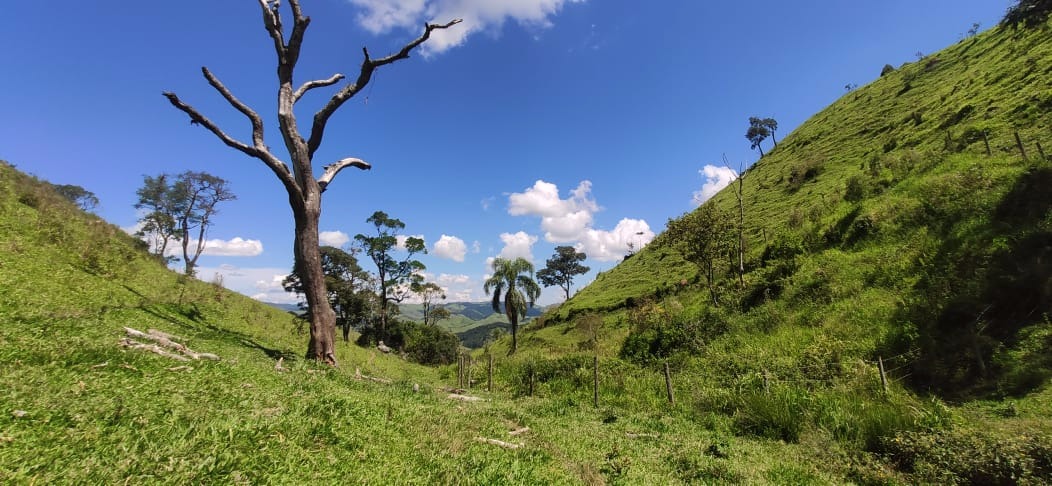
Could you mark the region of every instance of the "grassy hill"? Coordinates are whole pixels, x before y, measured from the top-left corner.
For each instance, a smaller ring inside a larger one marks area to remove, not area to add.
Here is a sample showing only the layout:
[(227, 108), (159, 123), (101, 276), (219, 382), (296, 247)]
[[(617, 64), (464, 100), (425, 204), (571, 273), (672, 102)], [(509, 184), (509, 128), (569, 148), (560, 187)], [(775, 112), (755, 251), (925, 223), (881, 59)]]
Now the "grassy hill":
[[(201, 281), (181, 277), (148, 256), (136, 240), (60, 198), (49, 185), (0, 164), (0, 483), (186, 483), (581, 484), (915, 484), (1040, 484), (1052, 481), (1051, 309), (1052, 169), (1038, 158), (1036, 142), (1052, 148), (1051, 28), (1036, 29), (993, 30), (888, 73), (836, 102), (781, 141), (745, 178), (747, 269), (744, 288), (730, 269), (717, 282), (721, 307), (711, 307), (707, 288), (667, 234), (526, 327), (517, 354), (507, 358), (504, 340), (489, 347), (495, 362), (493, 392), (485, 391), (487, 354), (480, 349), (469, 372), (477, 402), (452, 400), (442, 388), (456, 382), (455, 367), (427, 368), (375, 351), (340, 342), (335, 370), (299, 360), (306, 337), (290, 314)], [(193, 350), (217, 354), (221, 360), (184, 362), (118, 345), (126, 327), (175, 333)], [(712, 203), (730, 211), (738, 202), (729, 188)], [(1017, 131), (1030, 159), (1023, 161), (1014, 141)], [(598, 406), (593, 405), (593, 376), (599, 376)], [(522, 445), (509, 450), (479, 438)]]
[[(439, 321), (436, 325), (457, 335), (463, 345), (472, 348), (482, 347), (486, 340), (490, 337), (493, 330), (498, 329), (506, 331), (510, 330), (510, 323), (504, 314), (493, 312), (490, 302), (454, 302), (441, 305), (450, 312), (450, 318)], [(400, 317), (415, 322), (423, 322), (423, 309), (421, 304), (399, 304)], [(527, 316), (523, 322), (526, 323), (542, 314), (544, 309), (540, 307), (531, 307), (527, 312)]]

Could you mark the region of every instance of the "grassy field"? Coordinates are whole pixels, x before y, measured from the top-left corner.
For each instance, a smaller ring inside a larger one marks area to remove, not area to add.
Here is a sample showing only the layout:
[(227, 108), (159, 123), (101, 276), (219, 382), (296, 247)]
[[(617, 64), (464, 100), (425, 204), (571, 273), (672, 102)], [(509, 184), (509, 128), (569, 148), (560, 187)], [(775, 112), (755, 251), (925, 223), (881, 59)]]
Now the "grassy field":
[[(1045, 80), (1052, 68), (1052, 34), (1047, 26), (1034, 30), (994, 30), (899, 68), (843, 97), (788, 136), (745, 176), (748, 271), (743, 288), (729, 271), (718, 284), (725, 306), (711, 308), (706, 287), (666, 234), (524, 329), (518, 354), (507, 356), (507, 339), (473, 352), (471, 402), (449, 398), (455, 367), (426, 368), (374, 350), (339, 342), (335, 370), (304, 361), (304, 325), (291, 315), (208, 283), (178, 276), (147, 255), (131, 236), (62, 200), (44, 183), (0, 163), (0, 483), (125, 483), (578, 484), (1040, 484), (1052, 481), (1052, 391), (1048, 386), (1052, 337), (1047, 305), (1052, 224), (1052, 170), (1033, 153), (1038, 141), (1052, 148), (1052, 88)], [(172, 333), (196, 351), (217, 354), (221, 360), (182, 362), (118, 345), (126, 327)], [(714, 202), (729, 211), (738, 202), (728, 188)], [(486, 391), (488, 357), (495, 357), (494, 391)], [(1024, 162), (1014, 143), (1017, 131), (1032, 155)], [(666, 365), (676, 403), (666, 395)], [(599, 375), (598, 406), (591, 387)], [(485, 438), (522, 446), (507, 449)]]

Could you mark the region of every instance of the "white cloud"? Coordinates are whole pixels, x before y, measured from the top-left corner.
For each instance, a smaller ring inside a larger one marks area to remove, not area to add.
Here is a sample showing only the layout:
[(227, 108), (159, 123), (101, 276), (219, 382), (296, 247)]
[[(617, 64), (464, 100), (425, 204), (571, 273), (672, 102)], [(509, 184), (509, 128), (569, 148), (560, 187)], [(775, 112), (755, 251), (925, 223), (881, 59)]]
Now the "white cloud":
[(481, 250), (481, 246), (479, 241), (475, 240), (472, 245), (472, 246), (471, 250), (473, 254), (479, 254)]
[(438, 241), (433, 245), (433, 254), (439, 257), (449, 259), (458, 262), (463, 262), (467, 251), (467, 246), (463, 240), (454, 236), (450, 236), (442, 234)]
[(522, 193), (514, 193), (509, 196), (509, 215), (533, 215), (541, 217), (541, 227), (545, 232), (545, 239), (550, 242), (564, 243), (578, 240), (593, 223), (593, 214), (600, 209), (596, 202), (590, 198), (591, 182), (586, 180), (579, 183), (567, 199), (561, 199), (556, 185), (539, 179), (532, 187), (528, 188)]
[(213, 239), (205, 241), (205, 246), (202, 254), (210, 256), (222, 256), (251, 257), (260, 255), (263, 251), (263, 247), (260, 240), (247, 240), (240, 237), (236, 237), (229, 240)]
[(341, 231), (323, 231), (319, 233), (319, 240), (322, 245), (335, 247), (339, 248), (346, 244), (350, 239), (349, 235)]
[(552, 25), (552, 18), (568, 3), (578, 3), (584, 0), (348, 0), (364, 10), (357, 17), (358, 24), (375, 34), (384, 33), (396, 28), (416, 32), (424, 22), (444, 23), (455, 18), (464, 19), (462, 23), (451, 28), (433, 31), (430, 40), (420, 47), (425, 55), (439, 53), (464, 43), (471, 34), (483, 31), (498, 32), (505, 21), (511, 20), (528, 27), (547, 28)]
[(532, 249), (532, 245), (538, 241), (538, 237), (520, 231), (514, 234), (508, 233), (501, 233), (500, 238), (504, 243), (504, 247), (498, 256), (507, 259), (523, 258), (532, 262), (533, 260)]
[(735, 180), (738, 176), (737, 172), (728, 167), (722, 167), (711, 165), (706, 165), (698, 172), (706, 179), (700, 191), (694, 192), (692, 200), (695, 206), (701, 205)]
[(593, 258), (600, 261), (617, 261), (630, 251), (630, 243), (636, 252), (655, 238), (655, 233), (650, 229), (648, 224), (643, 220), (625, 218), (618, 223), (614, 230), (608, 231), (589, 229), (575, 246), (577, 250), (585, 253), (588, 258)]

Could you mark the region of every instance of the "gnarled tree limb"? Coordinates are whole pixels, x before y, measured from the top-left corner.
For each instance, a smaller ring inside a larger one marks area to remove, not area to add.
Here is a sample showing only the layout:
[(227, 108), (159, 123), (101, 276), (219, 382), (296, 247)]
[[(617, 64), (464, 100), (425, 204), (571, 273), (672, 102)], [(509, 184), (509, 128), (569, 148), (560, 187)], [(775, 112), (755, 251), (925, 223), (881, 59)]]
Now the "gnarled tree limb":
[(327, 186), (336, 176), (341, 170), (347, 167), (355, 167), (362, 170), (371, 170), (371, 165), (361, 159), (355, 158), (344, 158), (332, 164), (325, 166), (325, 172), (317, 181), (321, 191), (324, 192)]
[(381, 66), (409, 57), (410, 51), (427, 40), (435, 29), (446, 29), (461, 22), (461, 19), (455, 19), (445, 24), (426, 24), (424, 32), (421, 36), (407, 44), (398, 52), (376, 60), (371, 59), (367, 49), (363, 48), (364, 57), (358, 77), (354, 83), (346, 86), (333, 95), (327, 103), (314, 116), (310, 137), (308, 143), (308, 153), (311, 158), (320, 145), (324, 135), (325, 126), (333, 113), (368, 84), (375, 69)]
[(206, 67), (202, 67), (202, 72), (208, 83), (222, 95), (233, 107), (246, 116), (250, 120), (252, 127), (252, 135), (254, 146), (257, 150), (265, 150), (264, 134), (264, 130), (262, 118), (253, 110), (235, 97), (229, 89)]
[(315, 88), (329, 86), (337, 83), (345, 77), (343, 74), (338, 73), (327, 79), (308, 81), (299, 87), (293, 94), (293, 102), (297, 101), (308, 91)]
[(162, 94), (169, 100), (172, 105), (190, 116), (192, 123), (202, 125), (218, 137), (226, 145), (253, 157), (260, 158), (259, 150), (235, 139), (229, 136), (210, 120), (201, 114), (193, 107), (181, 101), (175, 93), (171, 92), (163, 92)]

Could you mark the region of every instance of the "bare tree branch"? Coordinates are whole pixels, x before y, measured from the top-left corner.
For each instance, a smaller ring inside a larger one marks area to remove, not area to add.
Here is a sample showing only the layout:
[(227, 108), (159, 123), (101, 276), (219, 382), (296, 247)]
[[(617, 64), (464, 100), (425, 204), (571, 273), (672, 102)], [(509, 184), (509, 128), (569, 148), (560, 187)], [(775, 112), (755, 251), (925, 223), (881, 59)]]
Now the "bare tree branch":
[(324, 167), (325, 171), (323, 175), (318, 178), (318, 185), (323, 193), (326, 189), (327, 185), (331, 182), (341, 170), (347, 167), (355, 167), (362, 170), (371, 170), (371, 165), (361, 159), (355, 158), (344, 158), (334, 163)]
[(206, 67), (202, 67), (202, 72), (209, 83), (213, 87), (236, 109), (247, 117), (248, 117), (252, 125), (252, 135), (255, 148), (259, 150), (265, 150), (264, 131), (262, 118), (253, 110), (235, 97), (211, 71)]
[(309, 81), (300, 86), (293, 94), (293, 102), (297, 102), (308, 91), (315, 88), (330, 86), (337, 83), (345, 77), (343, 74), (338, 73), (325, 80), (317, 80)]
[(347, 85), (332, 96), (328, 103), (315, 114), (308, 144), (308, 153), (311, 158), (320, 146), (328, 120), (340, 106), (359, 92), (368, 84), (375, 69), (381, 66), (392, 63), (398, 60), (408, 58), (410, 51), (424, 42), (429, 38), (433, 30), (440, 29), (446, 29), (463, 21), (460, 19), (455, 19), (445, 24), (426, 24), (422, 35), (406, 45), (398, 52), (377, 60), (371, 59), (366, 48), (362, 48), (365, 58), (362, 63), (358, 77), (355, 83)]
[(281, 27), (280, 13), (276, 6), (272, 10), (270, 7), (270, 0), (258, 0), (262, 10), (264, 25), (268, 33), (273, 40), (280, 64), (284, 64), (284, 52), (285, 44)]
[(192, 124), (198, 124), (203, 126), (209, 130), (219, 138), (223, 143), (252, 157), (261, 158), (260, 152), (257, 148), (249, 146), (229, 136), (210, 120), (202, 115), (195, 109), (191, 106), (181, 101), (175, 93), (171, 92), (163, 92), (162, 94), (169, 100), (172, 105), (190, 116)]

